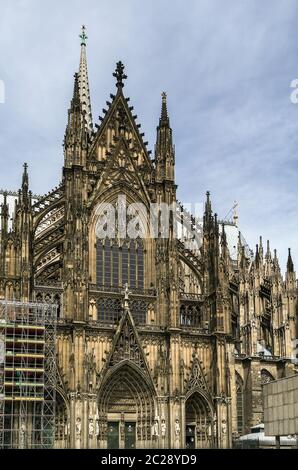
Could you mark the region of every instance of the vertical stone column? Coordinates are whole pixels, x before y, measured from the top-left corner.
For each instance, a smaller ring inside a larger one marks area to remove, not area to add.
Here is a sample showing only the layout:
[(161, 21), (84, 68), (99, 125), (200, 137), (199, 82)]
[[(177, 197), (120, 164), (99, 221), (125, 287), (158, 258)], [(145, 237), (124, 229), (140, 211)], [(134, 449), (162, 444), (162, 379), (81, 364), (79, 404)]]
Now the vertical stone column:
[(97, 448), (97, 438), (99, 429), (98, 428), (98, 419), (97, 400), (97, 396), (94, 394), (88, 394), (87, 401), (88, 405), (87, 416), (88, 417), (87, 422), (87, 447), (90, 448)]

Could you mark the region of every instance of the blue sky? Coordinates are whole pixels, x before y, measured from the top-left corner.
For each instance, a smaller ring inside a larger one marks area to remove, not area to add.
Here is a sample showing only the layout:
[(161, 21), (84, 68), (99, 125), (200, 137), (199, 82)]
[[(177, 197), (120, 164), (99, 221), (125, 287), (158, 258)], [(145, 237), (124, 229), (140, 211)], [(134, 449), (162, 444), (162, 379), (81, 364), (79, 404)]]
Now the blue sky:
[(112, 74), (119, 58), (125, 63), (128, 76), (124, 94), (130, 96), (150, 149), (154, 148), (155, 135), (160, 109), (161, 91), (167, 91), (169, 111), (176, 149), (176, 171), (179, 199), (186, 202), (203, 200), (206, 190), (210, 191), (214, 208), (222, 218), (228, 213), (235, 199), (239, 204), (239, 225), (248, 243), (254, 248), (260, 235), (271, 240), (271, 248), (277, 248), (284, 268), (288, 247), (292, 247), (294, 261), (298, 262), (298, 184), (298, 104), (294, 105), (290, 99), (292, 80), (298, 78), (298, 2), (294, 0), (171, 0), (110, 0), (60, 1), (14, 0), (10, 2), (0, 0), (0, 79), (6, 83), (6, 103), (0, 105), (0, 187), (19, 188), (23, 161), (28, 162), (32, 189), (35, 193), (45, 193), (59, 183), (63, 161), (62, 144), (73, 83), (73, 75), (78, 67), (80, 43), (78, 36), (81, 24), (86, 23), (88, 30), (88, 62), (93, 111), (95, 122), (115, 86)]

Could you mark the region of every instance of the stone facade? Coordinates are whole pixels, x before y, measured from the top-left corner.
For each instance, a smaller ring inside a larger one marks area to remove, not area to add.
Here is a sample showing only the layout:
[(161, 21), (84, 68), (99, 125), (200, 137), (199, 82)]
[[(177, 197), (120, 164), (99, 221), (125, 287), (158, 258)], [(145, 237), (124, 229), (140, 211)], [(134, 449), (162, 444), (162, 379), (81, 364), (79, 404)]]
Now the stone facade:
[[(175, 220), (170, 222), (169, 238), (149, 238), (149, 227), (143, 239), (133, 241), (116, 236), (111, 240), (97, 240), (96, 233), (98, 206), (104, 203), (116, 204), (119, 195), (125, 195), (127, 204), (142, 202), (146, 209), (152, 203), (176, 203), (175, 156), (165, 94), (162, 98), (162, 110), (158, 126), (154, 161), (150, 156), (129, 102), (123, 91), (125, 77), (123, 64), (118, 63), (115, 73), (116, 93), (112, 94), (100, 123), (93, 131), (86, 58), (86, 36), (82, 33), (80, 71), (76, 76), (64, 141), (64, 162), (62, 180), (59, 186), (33, 203), (29, 187), (28, 171), (25, 164), (22, 183), (15, 205), (12, 228), (8, 228), (9, 214), (5, 195), (1, 210), (0, 299), (56, 303), (58, 307), (57, 348), (58, 379), (56, 417), (56, 447), (64, 448), (136, 447), (140, 448), (231, 447), (234, 438), (263, 420), (261, 385), (266, 381), (293, 374), (292, 341), (297, 337), (297, 286), (293, 263), (289, 252), (286, 278), (282, 278), (276, 253), (272, 257), (269, 244), (265, 253), (260, 242), (252, 259), (239, 237), (237, 260), (231, 260), (224, 227), (213, 213), (209, 193), (205, 205), (201, 247), (194, 249), (174, 236)], [(196, 231), (196, 222), (185, 210), (184, 214)], [(123, 294), (127, 282), (130, 294)]]

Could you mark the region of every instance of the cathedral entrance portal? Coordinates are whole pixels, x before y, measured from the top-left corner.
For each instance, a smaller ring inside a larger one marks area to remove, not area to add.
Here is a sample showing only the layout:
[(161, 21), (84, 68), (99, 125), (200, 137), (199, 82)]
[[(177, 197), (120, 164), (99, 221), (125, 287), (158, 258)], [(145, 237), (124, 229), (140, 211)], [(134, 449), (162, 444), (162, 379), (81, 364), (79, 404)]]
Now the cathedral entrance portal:
[(122, 367), (118, 367), (115, 372), (109, 375), (102, 388), (99, 398), (99, 412), (107, 424), (100, 436), (101, 446), (109, 448), (122, 448), (129, 449), (150, 447), (151, 437), (151, 424), (154, 417), (154, 405), (152, 396), (153, 394), (142, 373), (128, 363), (124, 363)]
[(213, 447), (213, 424), (212, 415), (209, 404), (203, 396), (199, 393), (195, 392), (187, 399), (185, 407), (185, 447), (190, 449), (199, 448), (208, 448)]
[(107, 437), (107, 448), (110, 449), (119, 449), (119, 422), (109, 422), (108, 424)]
[[(115, 422), (108, 422), (107, 441), (107, 449), (119, 449), (121, 445), (120, 434), (120, 428), (122, 424), (120, 420)], [(124, 449), (132, 449), (136, 448), (136, 422), (124, 422)]]

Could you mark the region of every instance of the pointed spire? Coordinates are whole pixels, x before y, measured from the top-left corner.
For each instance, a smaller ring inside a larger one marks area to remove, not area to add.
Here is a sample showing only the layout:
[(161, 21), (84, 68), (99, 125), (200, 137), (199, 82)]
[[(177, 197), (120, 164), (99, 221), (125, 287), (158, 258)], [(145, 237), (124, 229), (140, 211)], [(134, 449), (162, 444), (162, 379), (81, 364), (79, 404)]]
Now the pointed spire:
[(258, 269), (260, 260), (259, 250), (259, 246), (260, 245), (256, 244), (255, 260), (255, 265)]
[(277, 256), (277, 251), (278, 250), (274, 249), (274, 253), (273, 264), (274, 270), (278, 272), (280, 271), (279, 262)]
[(1, 205), (1, 226), (2, 232), (7, 233), (8, 229), (9, 210), (9, 207), (7, 203), (7, 192), (4, 192), (3, 197), (4, 195), (4, 199), (2, 204)]
[(222, 227), (222, 229), (220, 241), (221, 249), (221, 254), (224, 259), (228, 259), (228, 248), (227, 237), (225, 229), (225, 225), (223, 222)]
[(28, 171), (27, 172), (28, 167), (27, 163), (24, 163), (23, 167), (24, 169), (22, 177), (22, 190), (24, 193), (28, 191), (29, 184)]
[(221, 245), (225, 247), (227, 247), (227, 240), (225, 228), (225, 224), (223, 222), (222, 226), (221, 241)]
[(159, 122), (159, 127), (169, 127), (169, 119), (167, 109), (167, 96), (166, 92), (162, 92), (162, 99), (161, 116)]
[(120, 61), (118, 61), (116, 65), (116, 68), (114, 74), (113, 72), (113, 76), (117, 79), (116, 85), (119, 91), (120, 90), (124, 87), (124, 85), (123, 80), (127, 79), (127, 75), (124, 72), (124, 64)]
[(20, 191), (19, 192), (19, 199), (25, 208), (29, 209), (28, 208), (31, 204), (31, 195), (32, 197), (31, 191), (27, 191), (29, 190), (29, 184), (28, 167), (27, 163), (24, 163), (24, 168), (22, 178), (22, 187)]
[(87, 38), (86, 31), (86, 26), (82, 24), (82, 30), (80, 35), (81, 43), (81, 49), (79, 71), (78, 78), (80, 99), (81, 101), (83, 113), (85, 115), (86, 127), (89, 132), (92, 132), (93, 128), (92, 115), (90, 93), (88, 75), (87, 59), (86, 54), (86, 42)]
[(289, 248), (288, 251), (287, 269), (288, 274), (289, 273), (293, 273), (294, 271), (294, 266), (291, 255), (291, 248)]
[(271, 259), (271, 253), (270, 246), (270, 242), (271, 241), (267, 240), (267, 245), (266, 256), (265, 256), (267, 261), (270, 261)]
[(84, 118), (80, 96), (79, 83), (79, 76), (77, 72), (74, 76), (74, 82), (73, 95), (68, 113), (68, 122), (66, 128), (64, 139), (64, 163), (66, 167), (75, 164), (85, 164), (86, 153), (86, 149), (88, 145), (88, 134)]
[(73, 96), (71, 102), (71, 111), (79, 110), (80, 112), (81, 108), (81, 104), (79, 86), (79, 78), (78, 73), (75, 73), (74, 78), (74, 83)]
[(157, 175), (157, 179), (161, 180), (165, 179), (169, 181), (174, 182), (175, 176), (175, 152), (173, 144), (172, 134), (172, 130), (170, 126), (167, 108), (167, 97), (165, 92), (162, 93), (162, 98), (161, 115), (159, 119), (159, 124), (157, 127), (157, 137), (155, 151), (155, 156)]
[(259, 254), (261, 261), (263, 258), (263, 245), (262, 236), (260, 236), (259, 245)]
[(211, 218), (212, 214), (212, 211), (210, 197), (210, 193), (208, 190), (206, 193), (205, 211), (205, 216), (204, 214), (205, 219), (207, 219)]
[(245, 246), (242, 246), (241, 249), (240, 261), (240, 265), (241, 269), (245, 270), (244, 269), (246, 268), (246, 263), (247, 259), (245, 253)]

